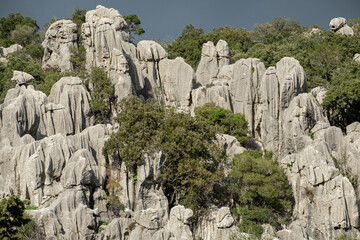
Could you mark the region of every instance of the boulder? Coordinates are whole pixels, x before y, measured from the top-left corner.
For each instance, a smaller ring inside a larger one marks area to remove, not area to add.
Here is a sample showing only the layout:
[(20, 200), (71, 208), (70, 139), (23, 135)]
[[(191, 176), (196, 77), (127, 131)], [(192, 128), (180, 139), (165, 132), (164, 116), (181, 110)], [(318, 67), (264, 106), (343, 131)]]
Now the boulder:
[(228, 65), (233, 62), (230, 58), (230, 50), (226, 41), (222, 40), (219, 40), (215, 48), (214, 42), (209, 41), (203, 44), (202, 51), (201, 59), (197, 68), (196, 75), (196, 81), (202, 85), (202, 86), (207, 87), (212, 84), (212, 83), (217, 77), (219, 71), (221, 67)]
[(85, 22), (82, 26), (82, 32), (83, 44), (86, 50), (86, 66), (89, 70), (92, 67), (107, 67), (110, 61), (111, 53), (114, 48), (123, 51), (128, 55), (130, 55), (135, 58), (136, 56), (135, 46), (129, 42), (130, 40), (130, 32), (126, 22), (117, 10), (98, 5), (95, 10), (87, 11), (85, 18)]
[(204, 105), (206, 103), (214, 102), (216, 105), (229, 110), (232, 110), (232, 106), (231, 102), (230, 93), (228, 87), (228, 86), (216, 83), (216, 84), (217, 85), (204, 87), (202, 86), (195, 89), (191, 91), (192, 101), (193, 105), (192, 106), (193, 110), (196, 107)]
[(329, 25), (331, 30), (337, 33), (347, 35), (354, 35), (353, 29), (347, 25), (346, 19), (341, 17), (337, 17), (339, 18), (334, 18), (330, 21)]
[(22, 50), (24, 48), (20, 45), (18, 44), (14, 44), (7, 48), (1, 47), (0, 48), (0, 56), (1, 58), (5, 58), (10, 54), (15, 52), (18, 51)]
[(34, 77), (27, 73), (15, 70), (13, 72), (13, 78), (11, 80), (15, 82), (16, 82), (17, 85), (21, 85), (25, 84), (30, 81), (35, 79), (34, 78)]
[(255, 131), (255, 116), (257, 105), (259, 101), (258, 96), (258, 92), (260, 85), (261, 79), (265, 72), (265, 67), (263, 63), (258, 59), (252, 58), (247, 59), (241, 59), (236, 62), (233, 66), (231, 70), (232, 74), (230, 82), (230, 90), (232, 102), (233, 110), (236, 113), (240, 113), (244, 114), (249, 124), (249, 128), (254, 135)]
[(141, 40), (137, 45), (138, 53), (139, 55), (139, 59), (143, 61), (159, 61), (167, 57), (167, 55), (168, 55), (164, 49), (161, 45), (154, 41), (145, 40)]
[(72, 70), (73, 68), (72, 64), (70, 61), (70, 59), (72, 52), (77, 52), (77, 25), (70, 20), (60, 20), (53, 23), (48, 29), (45, 35), (45, 39), (42, 44), (44, 48), (43, 67), (45, 69), (56, 69), (60, 71)]

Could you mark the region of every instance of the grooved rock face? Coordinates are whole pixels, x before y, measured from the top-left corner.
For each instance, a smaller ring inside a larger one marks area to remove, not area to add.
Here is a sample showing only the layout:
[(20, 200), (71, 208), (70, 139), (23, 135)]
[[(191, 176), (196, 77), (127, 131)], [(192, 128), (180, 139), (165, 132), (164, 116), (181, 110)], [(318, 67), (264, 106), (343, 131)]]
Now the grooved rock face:
[(71, 70), (73, 69), (72, 63), (70, 61), (71, 51), (77, 51), (77, 25), (70, 20), (61, 20), (53, 23), (48, 29), (45, 36), (45, 39), (42, 44), (44, 48), (43, 67), (45, 69), (56, 69), (60, 71)]
[(162, 82), (165, 95), (165, 103), (170, 106), (174, 106), (181, 109), (187, 110), (190, 105), (191, 95), (191, 91), (193, 87), (195, 80), (195, 76), (194, 71), (183, 59), (178, 57), (174, 60), (164, 59), (159, 63), (159, 68), (160, 78)]
[(196, 73), (196, 81), (204, 87), (212, 83), (212, 81), (216, 79), (220, 68), (231, 63), (232, 61), (230, 58), (230, 51), (227, 42), (220, 39), (215, 47), (213, 42), (209, 41), (203, 44), (202, 51), (201, 59), (198, 66)]
[(53, 85), (49, 96), (48, 101), (56, 104), (56, 109), (48, 108), (49, 111), (46, 112), (47, 120), (46, 126), (47, 126), (48, 135), (59, 133), (67, 134), (67, 135), (79, 133), (87, 127), (93, 125), (93, 118), (91, 118), (90, 102), (90, 95), (83, 84), (81, 79), (77, 77), (63, 77)]
[(106, 8), (100, 5), (98, 5), (95, 10), (88, 11), (86, 14), (86, 21), (82, 26), (82, 32), (83, 44), (86, 50), (86, 65), (89, 70), (92, 67), (107, 67), (109, 64), (111, 53), (114, 48), (123, 51), (132, 56), (136, 56), (135, 46), (129, 43), (130, 39), (130, 32), (126, 22), (117, 10), (110, 8)]

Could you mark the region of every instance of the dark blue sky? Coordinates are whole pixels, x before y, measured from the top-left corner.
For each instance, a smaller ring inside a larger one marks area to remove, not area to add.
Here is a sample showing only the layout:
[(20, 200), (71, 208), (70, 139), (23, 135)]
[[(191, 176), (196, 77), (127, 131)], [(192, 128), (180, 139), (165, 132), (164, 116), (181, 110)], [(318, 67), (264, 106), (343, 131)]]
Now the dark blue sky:
[(117, 9), (122, 15), (137, 14), (142, 21), (142, 27), (147, 31), (140, 39), (173, 39), (180, 35), (183, 28), (188, 24), (192, 24), (198, 28), (203, 28), (206, 33), (213, 28), (228, 25), (234, 27), (242, 27), (250, 30), (254, 24), (259, 24), (272, 21), (275, 17), (286, 17), (298, 21), (301, 25), (308, 26), (315, 24), (322, 26), (327, 29), (330, 21), (333, 17), (360, 18), (360, 0), (249, 0), (245, 1), (239, 0), (148, 0), (39, 0), (0, 0), (0, 17), (5, 16), (12, 12), (19, 12), (23, 15), (36, 19), (40, 28), (53, 17), (60, 18), (70, 18), (75, 7), (85, 8), (89, 10), (93, 9), (99, 4)]

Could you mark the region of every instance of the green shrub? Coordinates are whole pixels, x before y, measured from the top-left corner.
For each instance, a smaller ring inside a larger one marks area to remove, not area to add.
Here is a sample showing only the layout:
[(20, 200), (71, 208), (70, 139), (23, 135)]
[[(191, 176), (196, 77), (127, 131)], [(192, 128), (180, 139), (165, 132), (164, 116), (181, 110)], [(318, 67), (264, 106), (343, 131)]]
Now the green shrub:
[(219, 166), (220, 161), (222, 160), (223, 154), (214, 142), (216, 138), (214, 129), (202, 118), (197, 117), (195, 118), (183, 113), (177, 113), (172, 109), (162, 109), (161, 106), (154, 101), (149, 101), (144, 103), (139, 99), (134, 97), (120, 101), (120, 112), (116, 119), (119, 125), (118, 131), (111, 135), (110, 139), (104, 144), (103, 153), (106, 156), (112, 156), (120, 161), (124, 162), (128, 170), (135, 173), (138, 166), (144, 163), (144, 153), (151, 153), (161, 150), (164, 156), (160, 175), (157, 178), (156, 182), (164, 186), (165, 193), (169, 200), (171, 206), (179, 203), (191, 208), (197, 213), (200, 208), (204, 205), (205, 201), (211, 198), (211, 193), (214, 186), (221, 178), (222, 174), (222, 170)]
[(92, 84), (93, 88), (91, 92), (92, 97), (90, 101), (90, 107), (95, 116), (95, 123), (104, 123), (108, 118), (111, 111), (111, 107), (115, 100), (114, 92), (114, 87), (112, 86), (111, 81), (107, 76), (104, 69), (95, 67), (91, 71), (90, 80), (90, 84)]
[(233, 159), (232, 168), (229, 174), (227, 186), (229, 195), (235, 203), (236, 213), (241, 218), (240, 231), (253, 234), (259, 237), (262, 233), (261, 224), (268, 223), (275, 227), (276, 229), (280, 229), (282, 224), (289, 222), (291, 217), (293, 200), (291, 187), (283, 170), (278, 164), (276, 160), (272, 158), (272, 152), (263, 152), (257, 151), (246, 151), (241, 154), (235, 155)]
[(228, 134), (236, 137), (236, 138), (240, 143), (244, 143), (248, 139), (247, 136), (249, 133), (248, 128), (248, 124), (246, 120), (244, 115), (239, 113), (234, 113), (230, 111), (215, 105), (215, 103), (207, 103), (202, 106), (194, 108), (195, 115), (205, 119), (210, 125), (215, 127), (216, 131), (223, 134)]
[(30, 222), (29, 218), (25, 216), (25, 202), (21, 201), (19, 197), (15, 195), (0, 200), (0, 239), (20, 239), (21, 235), (19, 233), (19, 229), (21, 226)]

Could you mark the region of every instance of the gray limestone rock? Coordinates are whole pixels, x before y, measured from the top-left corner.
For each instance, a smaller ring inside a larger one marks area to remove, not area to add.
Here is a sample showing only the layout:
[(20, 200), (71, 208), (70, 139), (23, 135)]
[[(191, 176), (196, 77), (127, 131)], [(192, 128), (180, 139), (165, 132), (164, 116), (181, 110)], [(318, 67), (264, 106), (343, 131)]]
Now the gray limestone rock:
[(167, 225), (167, 230), (174, 234), (175, 239), (189, 240), (193, 239), (193, 235), (190, 228), (189, 224), (191, 224), (192, 219), (193, 215), (193, 211), (190, 209), (188, 209), (181, 205), (180, 205), (173, 207), (170, 212), (170, 217), (169, 221)]
[(73, 68), (72, 64), (70, 61), (71, 51), (77, 51), (77, 25), (70, 20), (60, 20), (53, 23), (48, 29), (45, 35), (45, 39), (42, 44), (44, 48), (43, 67), (45, 69), (56, 69), (60, 71), (72, 70)]
[(216, 46), (214, 46), (214, 43), (210, 41), (203, 44), (202, 51), (202, 56), (196, 71), (196, 81), (205, 87), (211, 85), (214, 80), (217, 79), (217, 76), (221, 67), (228, 65), (232, 62), (230, 55), (230, 51), (227, 42), (223, 40), (219, 40)]
[(230, 239), (234, 236), (239, 234), (238, 228), (234, 224), (234, 220), (232, 216), (228, 207), (224, 207), (220, 208), (213, 207), (209, 209), (209, 213), (204, 216), (201, 216), (197, 227), (195, 230), (195, 237), (200, 238), (205, 240), (222, 239)]
[(213, 86), (204, 87), (202, 86), (195, 89), (191, 92), (192, 97), (193, 109), (196, 107), (204, 105), (206, 103), (214, 102), (216, 105), (229, 110), (232, 110), (232, 108), (229, 89), (227, 85), (217, 84)]
[(141, 40), (137, 45), (138, 52), (139, 56), (139, 59), (143, 61), (159, 61), (167, 57), (168, 54), (166, 52), (162, 46), (154, 41), (145, 40)]
[(355, 61), (358, 63), (360, 63), (360, 54), (358, 53), (357, 52), (354, 56), (353, 60), (354, 58), (354, 62)]
[(250, 59), (241, 59), (234, 64), (232, 68), (232, 76), (230, 84), (230, 90), (232, 102), (233, 110), (236, 113), (240, 113), (244, 114), (249, 124), (249, 128), (254, 135), (255, 129), (255, 118), (256, 108), (259, 101), (258, 95), (258, 91), (260, 87), (260, 83), (263, 76), (265, 72), (265, 67), (263, 63), (258, 59), (248, 58)]
[(100, 5), (98, 5), (95, 10), (88, 11), (86, 14), (86, 18), (85, 22), (82, 26), (82, 32), (83, 44), (86, 50), (86, 63), (88, 70), (92, 67), (107, 67), (109, 64), (111, 53), (114, 48), (125, 52), (127, 55), (136, 56), (135, 46), (129, 43), (130, 39), (130, 32), (126, 22), (117, 10), (110, 8), (106, 8)]
[(21, 144), (20, 139), (27, 134), (33, 138), (36, 139), (42, 138), (46, 134), (46, 130), (43, 124), (43, 109), (46, 102), (46, 96), (44, 93), (37, 91), (31, 86), (22, 85), (8, 91), (7, 95), (4, 102), (0, 107), (0, 141), (3, 144), (7, 143), (14, 146)]
[(173, 106), (177, 108), (188, 112), (191, 100), (191, 91), (195, 82), (195, 77), (194, 70), (181, 58), (179, 57), (173, 60), (165, 59), (160, 61), (159, 66), (159, 72), (160, 78), (162, 82), (162, 89), (164, 92), (165, 104), (169, 106)]
[(10, 54), (15, 52), (18, 51), (22, 50), (24, 48), (20, 45), (18, 44), (14, 44), (7, 48), (1, 47), (0, 48), (0, 57), (5, 58)]
[(13, 72), (13, 78), (11, 80), (15, 82), (17, 83), (15, 84), (21, 85), (25, 84), (32, 80), (34, 80), (34, 77), (27, 73), (15, 70)]
[(339, 18), (334, 18), (330, 21), (329, 25), (331, 30), (337, 33), (347, 35), (354, 35), (353, 29), (346, 24), (346, 19), (341, 17), (337, 17)]
[(47, 111), (46, 116), (46, 124), (48, 136), (49, 135), (61, 133), (69, 135), (79, 133), (86, 128), (93, 125), (94, 120), (91, 115), (90, 104), (90, 95), (79, 77), (64, 77), (54, 84), (48, 97), (48, 101), (57, 105), (58, 107), (52, 111)]

